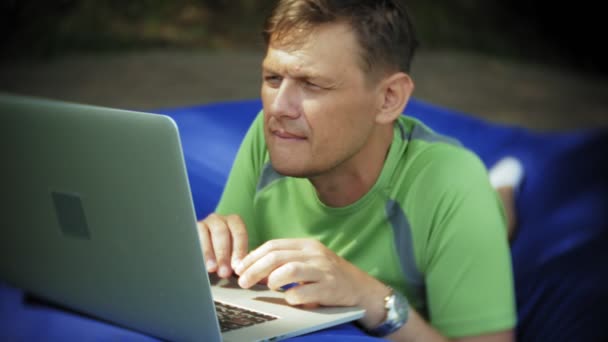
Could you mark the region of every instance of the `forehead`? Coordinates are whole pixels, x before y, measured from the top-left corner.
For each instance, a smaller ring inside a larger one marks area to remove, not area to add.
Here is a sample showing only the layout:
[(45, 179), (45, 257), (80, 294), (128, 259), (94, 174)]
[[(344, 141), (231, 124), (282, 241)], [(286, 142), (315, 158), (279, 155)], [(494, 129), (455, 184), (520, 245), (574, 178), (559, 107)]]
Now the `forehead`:
[(327, 72), (362, 72), (360, 65), (360, 49), (353, 32), (347, 24), (333, 23), (319, 26), (308, 32), (295, 31), (282, 34), (279, 40), (271, 38), (263, 64), (265, 68), (274, 69), (281, 68), (289, 70), (274, 70), (278, 71), (296, 71)]

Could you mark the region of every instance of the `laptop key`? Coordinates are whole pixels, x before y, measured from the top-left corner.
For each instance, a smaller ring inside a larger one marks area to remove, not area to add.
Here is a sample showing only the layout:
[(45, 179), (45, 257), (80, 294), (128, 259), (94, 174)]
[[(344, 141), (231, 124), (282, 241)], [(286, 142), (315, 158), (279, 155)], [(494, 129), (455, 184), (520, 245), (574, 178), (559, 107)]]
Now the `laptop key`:
[(277, 319), (277, 317), (246, 309), (215, 301), (216, 311), (220, 324), (221, 331), (224, 332), (265, 322)]

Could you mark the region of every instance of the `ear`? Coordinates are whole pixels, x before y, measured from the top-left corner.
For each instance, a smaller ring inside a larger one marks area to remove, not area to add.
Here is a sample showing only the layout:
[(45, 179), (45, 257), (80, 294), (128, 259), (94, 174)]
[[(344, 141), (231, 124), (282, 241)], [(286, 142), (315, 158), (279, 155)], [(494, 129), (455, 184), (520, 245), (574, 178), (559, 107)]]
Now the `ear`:
[(388, 124), (394, 121), (402, 114), (407, 103), (414, 89), (414, 85), (413, 81), (409, 75), (402, 72), (398, 72), (387, 77), (381, 81), (380, 90), (380, 107), (376, 116), (376, 122), (380, 124)]

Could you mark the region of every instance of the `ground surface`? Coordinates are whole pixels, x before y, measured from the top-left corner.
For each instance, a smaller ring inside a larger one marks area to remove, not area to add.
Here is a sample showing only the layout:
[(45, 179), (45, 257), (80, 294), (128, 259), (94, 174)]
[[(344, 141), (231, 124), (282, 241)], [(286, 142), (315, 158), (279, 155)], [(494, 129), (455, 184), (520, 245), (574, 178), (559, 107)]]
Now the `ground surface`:
[[(258, 98), (259, 92), (261, 53), (256, 51), (238, 51), (212, 52), (204, 50), (147, 50), (145, 51), (71, 55), (47, 61), (19, 61), (3, 62), (0, 66), (0, 92), (18, 93), (91, 104), (141, 110), (192, 105), (221, 101)], [(608, 127), (608, 78), (580, 73), (540, 64), (527, 64), (457, 51), (420, 51), (414, 63), (412, 72), (416, 85), (414, 97), (500, 123), (519, 125), (537, 130), (556, 131), (585, 128)]]

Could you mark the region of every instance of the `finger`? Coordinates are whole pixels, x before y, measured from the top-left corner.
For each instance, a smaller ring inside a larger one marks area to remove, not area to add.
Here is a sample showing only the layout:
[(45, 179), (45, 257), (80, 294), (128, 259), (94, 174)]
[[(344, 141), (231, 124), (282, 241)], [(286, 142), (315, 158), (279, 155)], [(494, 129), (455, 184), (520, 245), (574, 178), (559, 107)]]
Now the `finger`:
[(203, 252), (203, 256), (206, 264), (207, 271), (212, 273), (217, 271), (217, 263), (211, 242), (208, 229), (204, 221), (198, 221), (197, 224), (197, 229), (199, 236), (199, 240), (201, 244)]
[(272, 271), (268, 277), (268, 287), (273, 290), (280, 290), (283, 286), (294, 283), (308, 283), (317, 282), (321, 280), (323, 276), (323, 272), (317, 268), (310, 265), (304, 262), (295, 261), (286, 263)]
[(232, 243), (231, 265), (233, 270), (239, 262), (247, 255), (248, 249), (248, 236), (245, 225), (241, 218), (237, 215), (229, 215), (226, 219), (229, 228), (231, 233)]
[(256, 284), (268, 276), (276, 269), (286, 263), (294, 261), (301, 261), (303, 257), (301, 251), (289, 250), (274, 250), (263, 256), (241, 273), (239, 279), (239, 285), (244, 288), (248, 288)]
[(322, 304), (322, 300), (321, 295), (323, 293), (323, 289), (319, 283), (309, 283), (307, 284), (300, 285), (291, 288), (285, 292), (285, 299), (288, 304), (292, 305), (296, 305), (317, 306)]
[(331, 284), (321, 281), (322, 282), (310, 283), (306, 283), (296, 286), (285, 291), (285, 299), (290, 305), (317, 304), (323, 306), (351, 306), (356, 305), (355, 298), (351, 290), (341, 287), (337, 287), (335, 283)]
[(318, 303), (305, 303), (307, 304), (303, 304), (300, 306), (304, 309), (308, 309), (310, 310), (318, 308), (321, 305)]
[(240, 263), (235, 270), (237, 274), (242, 275), (250, 266), (259, 261), (263, 257), (274, 251), (283, 250), (302, 250), (306, 240), (302, 239), (276, 239), (268, 241), (252, 251), (242, 259)]
[(232, 270), (230, 263), (232, 249), (231, 248), (232, 243), (229, 229), (224, 219), (220, 216), (212, 213), (206, 220), (207, 227), (208, 227), (218, 268), (217, 272), (220, 277), (225, 278), (230, 277)]

